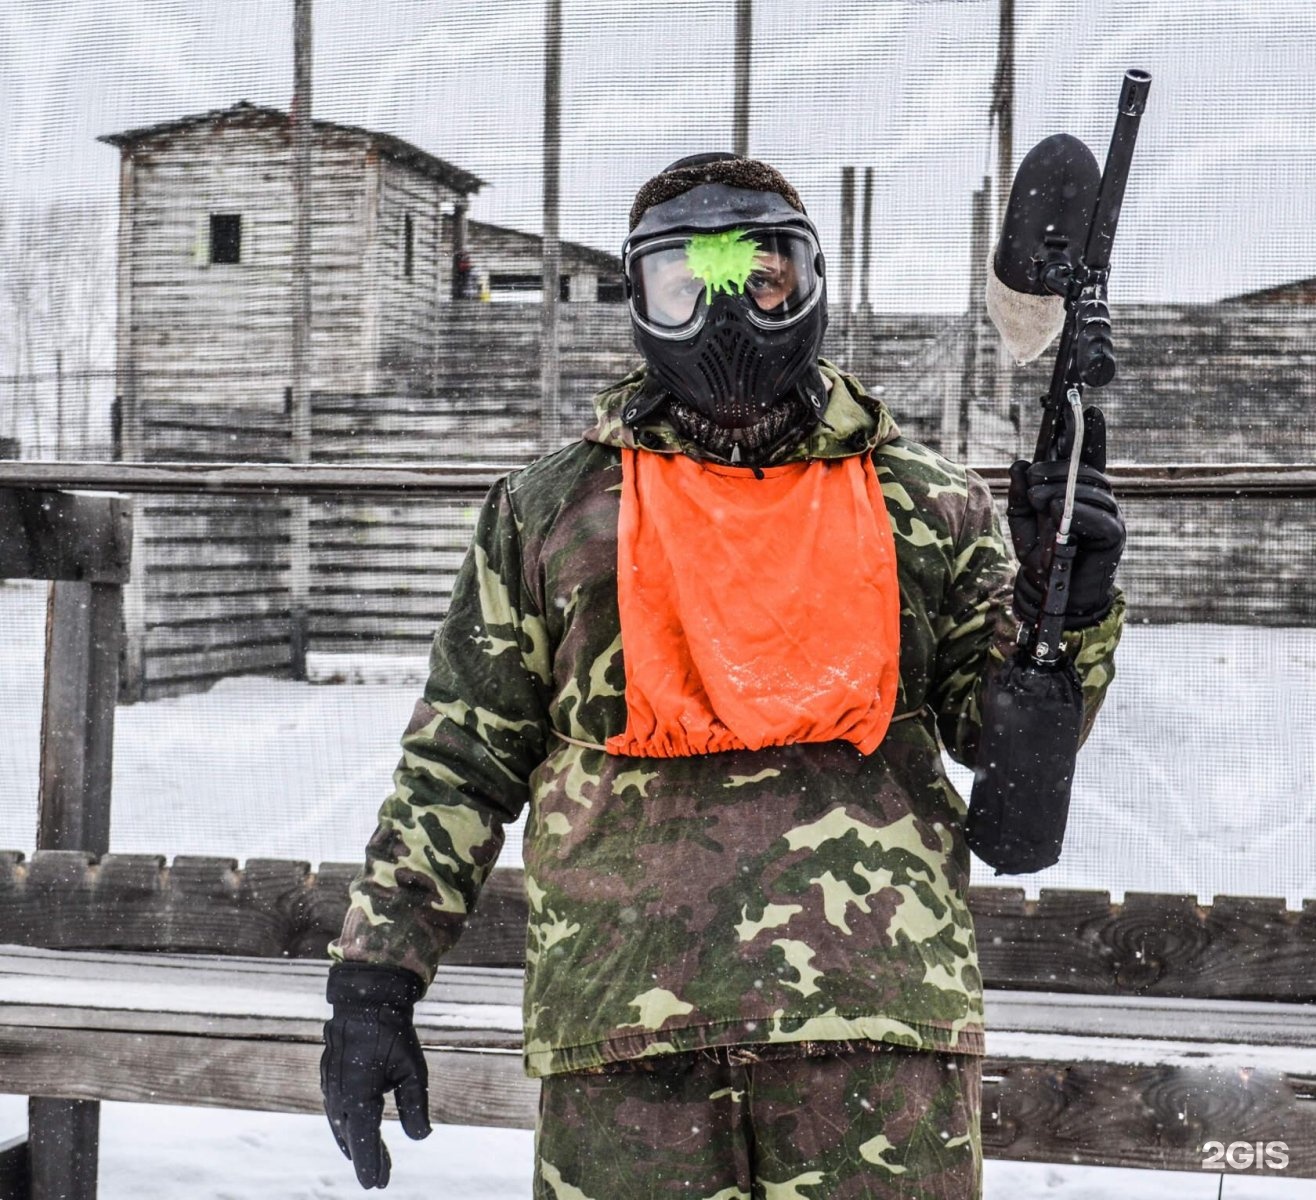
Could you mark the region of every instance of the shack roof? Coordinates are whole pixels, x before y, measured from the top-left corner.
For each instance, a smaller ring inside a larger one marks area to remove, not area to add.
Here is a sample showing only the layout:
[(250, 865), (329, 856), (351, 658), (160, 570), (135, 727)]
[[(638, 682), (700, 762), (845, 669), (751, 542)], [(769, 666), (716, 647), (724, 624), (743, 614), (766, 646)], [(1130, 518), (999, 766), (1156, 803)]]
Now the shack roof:
[(1255, 305), (1316, 305), (1316, 277), (1291, 281), (1225, 297), (1222, 302)]
[[(622, 271), (622, 262), (619, 256), (586, 244), (562, 240), (560, 244), (561, 254), (570, 256), (582, 264), (595, 267), (602, 271), (620, 275)], [(542, 253), (542, 235), (481, 221), (470, 219), (468, 223), (468, 236), (475, 238), (488, 235), (491, 239), (502, 238), (511, 241), (521, 241), (535, 256)]]
[[(385, 155), (409, 166), (420, 173), (452, 188), (461, 195), (469, 195), (479, 190), (486, 182), (475, 175), (431, 154), (396, 136), (360, 127), (313, 119), (312, 126), (316, 132), (354, 135), (367, 141)], [(213, 110), (118, 133), (102, 135), (97, 140), (122, 148), (129, 148), (140, 142), (163, 137), (200, 126), (288, 127), (291, 123), (288, 114), (276, 108), (254, 105), (244, 100), (227, 109)]]

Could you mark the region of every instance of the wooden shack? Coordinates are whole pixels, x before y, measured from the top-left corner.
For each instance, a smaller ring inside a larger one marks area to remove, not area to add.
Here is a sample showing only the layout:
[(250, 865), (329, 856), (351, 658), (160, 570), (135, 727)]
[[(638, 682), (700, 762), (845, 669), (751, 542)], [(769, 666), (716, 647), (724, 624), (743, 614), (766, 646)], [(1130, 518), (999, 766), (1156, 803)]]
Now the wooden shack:
[[(490, 223), (468, 220), (466, 224), (466, 248), (471, 260), (472, 273), (479, 282), (481, 294), (492, 301), (512, 301), (539, 302), (542, 297), (542, 238), (538, 235)], [(577, 242), (563, 241), (560, 245), (561, 257), (559, 299), (568, 302), (593, 302), (622, 303), (624, 298), (621, 260), (619, 256)], [(450, 227), (453, 218), (444, 218)]]
[[(230, 107), (101, 138), (121, 151), (118, 364), (118, 389), (123, 408), (125, 451), (154, 449), (151, 427), (163, 420), (175, 429), (197, 404), (209, 415), (222, 403), (278, 412), (290, 383), (291, 275), (293, 238), (291, 130), (287, 113), (242, 102)], [(451, 258), (443, 218), (482, 186), (478, 177), (389, 134), (319, 120), (312, 122), (311, 391), (364, 393), (425, 389), (432, 376), (435, 326)]]
[[(203, 460), (279, 461), (290, 457), (293, 216), (291, 123), (284, 111), (245, 103), (104, 137), (121, 152), (118, 278), (117, 389), (124, 459), (136, 461)], [(481, 179), (395, 136), (317, 119), (311, 129), (311, 318), (308, 386), (313, 395), (426, 394), (433, 386), (439, 311), (451, 289), (452, 246), (445, 242), (445, 219), (483, 185)], [(134, 578), (125, 597), (126, 644), (125, 698), (195, 689), (234, 671), (285, 671), (289, 665), (288, 502), (161, 499), (145, 505), (135, 538)]]

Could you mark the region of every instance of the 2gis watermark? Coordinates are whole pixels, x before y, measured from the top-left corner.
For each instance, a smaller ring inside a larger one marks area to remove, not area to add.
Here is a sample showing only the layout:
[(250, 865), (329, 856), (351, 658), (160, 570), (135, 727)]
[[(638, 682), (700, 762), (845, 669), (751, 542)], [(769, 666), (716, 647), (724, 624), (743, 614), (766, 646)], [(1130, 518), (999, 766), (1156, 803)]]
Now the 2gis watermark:
[(1236, 1141), (1226, 1144), (1219, 1141), (1208, 1141), (1202, 1144), (1202, 1169), (1214, 1171), (1254, 1171), (1283, 1170), (1290, 1164), (1287, 1144), (1282, 1141)]

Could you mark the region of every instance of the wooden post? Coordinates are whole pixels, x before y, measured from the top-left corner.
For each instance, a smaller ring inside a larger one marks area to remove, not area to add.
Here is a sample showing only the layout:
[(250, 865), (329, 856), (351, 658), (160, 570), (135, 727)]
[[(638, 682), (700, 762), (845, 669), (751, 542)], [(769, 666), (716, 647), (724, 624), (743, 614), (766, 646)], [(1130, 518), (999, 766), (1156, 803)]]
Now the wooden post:
[(56, 349), (54, 362), (55, 368), (56, 401), (55, 410), (55, 420), (56, 430), (55, 434), (56, 458), (62, 460), (65, 456), (65, 436), (64, 432), (65, 422), (63, 360), (62, 351)]
[[(310, 462), (310, 401), (309, 360), (312, 307), (311, 272), (312, 0), (294, 0), (294, 92), (291, 114), (293, 218), (294, 232), (292, 265), (291, 458), (294, 463)], [(289, 499), (289, 541), (290, 669), (293, 679), (306, 679), (310, 564), (308, 503), (304, 495)]]
[(862, 208), (862, 224), (860, 266), (860, 308), (865, 315), (871, 313), (870, 292), (870, 281), (872, 238), (872, 209), (874, 178), (874, 169), (870, 166), (865, 169)]
[(99, 1132), (99, 1102), (31, 1097), (29, 1101), (29, 1167), (31, 1200), (95, 1200), (97, 1188)]
[(122, 596), (119, 584), (62, 580), (51, 583), (47, 614), (37, 844), (38, 849), (85, 850), (99, 856), (108, 853), (114, 714), (118, 691), (119, 651), (122, 633)]
[(542, 293), (540, 351), (541, 365), (541, 440), (545, 450), (555, 450), (560, 439), (560, 391), (558, 329), (559, 292), (561, 268), (559, 230), (560, 166), (560, 100), (562, 9), (561, 0), (545, 0), (545, 67), (543, 133), (543, 194)]
[[(52, 577), (47, 617), (36, 849), (81, 850), (104, 856), (109, 848), (113, 734), (123, 630), (123, 590), (132, 542), (130, 501), (32, 491), (0, 493), (4, 518), (0, 540), (0, 576)], [(99, 1103), (35, 1096), (29, 1098), (28, 1164), (31, 1200), (96, 1200)]]
[(733, 128), (733, 153), (743, 157), (748, 157), (750, 106), (750, 76), (752, 41), (752, 0), (737, 0), (735, 20), (735, 86)]
[[(146, 458), (145, 424), (136, 384), (137, 379), (134, 335), (135, 221), (135, 161), (125, 146), (121, 152), (119, 188), (119, 218), (117, 234), (115, 458), (119, 461), (142, 463)], [(120, 702), (131, 703), (141, 698), (144, 680), (145, 597), (144, 571), (124, 584), (124, 649), (120, 682)], [(131, 561), (142, 563), (145, 556), (145, 520), (135, 522)]]
[(853, 294), (854, 254), (855, 170), (853, 166), (843, 166), (841, 182), (841, 240), (839, 266), (839, 308), (843, 319), (848, 323)]

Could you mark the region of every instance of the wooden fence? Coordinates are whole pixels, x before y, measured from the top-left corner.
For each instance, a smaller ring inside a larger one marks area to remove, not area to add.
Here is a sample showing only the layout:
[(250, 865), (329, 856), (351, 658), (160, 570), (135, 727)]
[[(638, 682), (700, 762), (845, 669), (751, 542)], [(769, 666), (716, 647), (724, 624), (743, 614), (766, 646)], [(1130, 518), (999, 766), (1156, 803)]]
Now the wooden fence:
[[(313, 653), (404, 654), (422, 662), (442, 615), (480, 499), (504, 468), (471, 464), (411, 465), (169, 465), (0, 463), (0, 486), (88, 487), (142, 493), (137, 510), (177, 524), (174, 539), (143, 542), (163, 567), (144, 579), (154, 639), (146, 695), (200, 688), (226, 672), (288, 673), (290, 614), (286, 598), (287, 539), (281, 524), (294, 497), (305, 497), (312, 515), (311, 646)], [(1131, 540), (1118, 576), (1130, 602), (1130, 619), (1284, 626), (1316, 619), (1316, 579), (1307, 568), (1316, 546), (1311, 499), (1316, 495), (1316, 469), (1269, 464), (1243, 468), (1220, 464), (1194, 467), (1112, 467), (1111, 474), (1126, 514)], [(1002, 505), (1007, 479), (1003, 466), (980, 467)], [(329, 677), (342, 672), (335, 659), (318, 663)], [(208, 506), (205, 516), (189, 510), (189, 503)]]
[[(36, 1200), (92, 1200), (95, 1194), (100, 1098), (241, 1105), (314, 1112), (321, 978), (284, 958), (317, 959), (340, 928), (356, 864), (250, 861), (108, 854), (117, 625), (96, 615), (112, 611), (128, 569), (129, 511), (123, 500), (59, 495), (49, 489), (58, 474), (83, 487), (111, 484), (150, 495), (200, 487), (238, 495), (341, 493), (349, 482), (363, 495), (427, 486), (461, 498), (482, 493), (495, 473), (475, 467), (332, 470), (321, 467), (190, 468), (0, 464), (0, 499), (10, 519), (0, 526), (0, 575), (57, 579), (48, 643), (38, 849), (29, 863), (17, 852), (0, 853), (0, 945), (99, 952), (85, 957), (4, 952), (0, 959), (0, 1090), (32, 1095), (30, 1140), (0, 1150), (0, 1185)], [(969, 891), (989, 1018), (982, 1127), (989, 1157), (1200, 1170), (1205, 1140), (1285, 1142), (1289, 1178), (1316, 1178), (1316, 983), (1309, 966), (1316, 947), (1316, 899), (1291, 912), (1280, 898), (1218, 896), (1207, 906), (1188, 896), (1128, 893), (1117, 906), (1103, 890), (1043, 890), (1035, 903), (1014, 888), (972, 887)], [(432, 1110), (442, 1119), (523, 1125), (533, 1119), (533, 1090), (519, 1074), (519, 1030), (463, 1030), (424, 1022), (427, 1052), (449, 1087)], [(463, 963), (478, 964), (488, 977), (462, 993), (471, 1014), (493, 999), (512, 1010), (524, 954), (528, 903), (520, 871), (495, 870), (436, 991), (442, 995)], [(1126, 495), (1316, 494), (1316, 471), (1204, 469), (1191, 474), (1129, 471), (1122, 484)], [(249, 1008), (198, 1013), (195, 991), (230, 974), (214, 964), (112, 959), (114, 949), (255, 956), (276, 962), (232, 965), (253, 980)], [(132, 1007), (103, 994), (106, 980), (132, 983), (153, 1002)], [(1000, 468), (988, 473), (998, 493), (1005, 479)]]
[[(305, 553), (310, 581), (306, 644), (311, 654), (358, 652), (424, 655), (473, 527), (477, 498), (321, 498), (309, 507), (309, 538), (304, 552), (292, 546), (289, 503), (276, 498), (181, 495), (153, 498), (139, 509), (134, 555), (138, 573), (126, 592), (125, 698), (152, 698), (201, 689), (234, 672), (289, 673), (299, 659), (290, 594), (292, 555)], [(312, 463), (524, 463), (552, 446), (554, 430), (571, 440), (590, 423), (590, 396), (638, 363), (625, 305), (574, 303), (560, 307), (560, 412), (546, 422), (539, 403), (540, 321), (537, 306), (467, 303), (443, 306), (432, 394), (422, 396), (318, 394), (312, 397)], [(1300, 463), (1316, 461), (1316, 311), (1309, 307), (1208, 306), (1117, 310), (1121, 375), (1099, 398), (1109, 417), (1113, 463)], [(1266, 503), (1145, 499), (1129, 506), (1130, 544), (1120, 576), (1139, 620), (1283, 625), (1307, 623), (1316, 613), (1316, 585), (1300, 565), (1316, 546), (1316, 513), (1310, 505), (1277, 497)], [(1045, 360), (1013, 372), (1014, 429), (1002, 413), (980, 331), (963, 315), (834, 314), (825, 352), (852, 369), (891, 406), (906, 435), (955, 455), (966, 436), (972, 461), (980, 445), (1002, 464), (1033, 441), (1032, 397), (1044, 392), (1050, 370)], [(145, 461), (282, 463), (290, 457), (290, 419), (281, 378), (271, 372), (269, 403), (222, 404), (193, 393), (143, 413)]]
[[(1316, 1178), (1316, 1020), (1316, 985), (1308, 966), (1316, 949), (1316, 900), (1293, 912), (1277, 899), (1220, 896), (1204, 907), (1188, 896), (1128, 893), (1118, 905), (1103, 891), (1045, 889), (1030, 903), (1019, 888), (970, 887), (987, 1018), (982, 1117), (983, 1149), (990, 1158), (1200, 1171), (1207, 1140), (1286, 1143), (1285, 1178)], [(63, 950), (59, 959), (9, 951), (0, 956), (0, 1051), (0, 1090), (27, 1088), (36, 1079), (54, 1095), (206, 1104), (304, 1112), (319, 1111), (316, 1073), (324, 980), (305, 960), (320, 959), (340, 928), (355, 865), (253, 860), (242, 869), (232, 860), (39, 852), (30, 861), (0, 853), (0, 943)], [(433, 1118), (467, 1124), (530, 1125), (535, 1091), (520, 1074), (520, 969), (524, 962), (527, 901), (520, 871), (497, 869), (417, 1016), (422, 1042), (444, 1087), (431, 1094)], [(150, 990), (158, 1005), (129, 1012), (95, 995), (96, 980), (111, 978)], [(69, 998), (35, 1007), (21, 981), (62, 978)], [(231, 965), (172, 956), (198, 953), (244, 956)], [(215, 1008), (198, 1010), (197, 989), (223, 994)], [(151, 958), (105, 954), (114, 949), (151, 952)], [(504, 1016), (489, 1028), (490, 1004)]]

